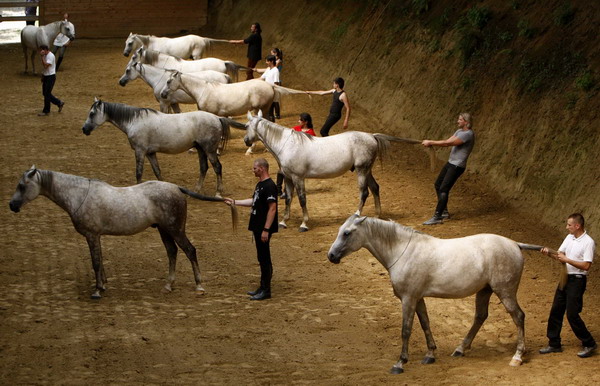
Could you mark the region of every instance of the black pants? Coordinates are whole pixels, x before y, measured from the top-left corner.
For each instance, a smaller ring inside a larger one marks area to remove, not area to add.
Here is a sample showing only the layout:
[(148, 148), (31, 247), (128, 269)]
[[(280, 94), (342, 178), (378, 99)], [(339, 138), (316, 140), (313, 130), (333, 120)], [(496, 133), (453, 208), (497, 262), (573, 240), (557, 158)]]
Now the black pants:
[(449, 193), (451, 189), (460, 176), (464, 173), (465, 169), (454, 165), (448, 162), (442, 169), (436, 180), (434, 185), (436, 190), (438, 201), (436, 208), (435, 215), (440, 216), (447, 207)]
[(557, 288), (548, 320), (547, 332), (547, 336), (549, 340), (549, 345), (553, 347), (561, 347), (561, 337), (560, 337), (565, 310), (567, 314), (567, 319), (572, 330), (585, 347), (591, 347), (595, 345), (595, 341), (580, 316), (583, 306), (583, 295), (585, 291), (587, 279), (585, 275), (568, 275), (567, 283), (563, 291)]
[(271, 286), (271, 280), (273, 271), (271, 259), (270, 248), (270, 242), (271, 234), (269, 234), (269, 238), (267, 242), (264, 242), (261, 240), (262, 230), (260, 231), (253, 231), (254, 239), (256, 247), (257, 253), (257, 258), (260, 265), (261, 275), (260, 288), (270, 292)]
[(339, 121), (341, 117), (341, 114), (334, 114), (330, 113), (320, 131), (321, 136), (324, 137), (329, 136), (329, 132), (333, 125)]
[(254, 76), (252, 68), (255, 68), (258, 62), (258, 60), (253, 60), (249, 58), (248, 57), (247, 66), (249, 68), (246, 72), (247, 78), (246, 76), (246, 80), (250, 80), (254, 78)]
[(58, 106), (62, 103), (59, 99), (52, 95), (52, 91), (56, 80), (56, 75), (50, 75), (48, 76), (43, 76), (42, 81), (42, 90), (44, 98), (44, 104), (43, 113), (49, 113), (50, 111), (51, 103)]

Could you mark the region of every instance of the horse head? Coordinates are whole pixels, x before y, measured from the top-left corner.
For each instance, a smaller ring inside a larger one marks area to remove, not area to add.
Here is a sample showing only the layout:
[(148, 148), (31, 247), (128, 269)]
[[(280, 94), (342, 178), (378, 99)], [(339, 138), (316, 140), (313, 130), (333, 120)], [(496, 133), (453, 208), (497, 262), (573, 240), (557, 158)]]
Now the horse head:
[(137, 46), (141, 43), (138, 38), (137, 34), (130, 33), (127, 39), (126, 38), (125, 47), (123, 53), (124, 56), (128, 57), (131, 52), (134, 51), (135, 53)]
[(18, 213), (23, 205), (35, 199), (39, 194), (41, 189), (40, 178), (38, 171), (34, 165), (29, 170), (25, 172), (21, 178), (13, 195), (9, 203), (10, 208), (13, 212)]
[(74, 25), (70, 22), (64, 19), (61, 23), (61, 27), (60, 31), (63, 35), (67, 36), (72, 42), (75, 38), (75, 29)]
[(364, 245), (364, 241), (363, 232), (361, 232), (361, 226), (367, 217), (365, 216), (362, 217), (355, 213), (348, 218), (340, 228), (336, 239), (330, 248), (328, 255), (329, 261), (335, 264), (340, 263), (341, 259), (349, 254), (358, 250)]
[(245, 126), (246, 126), (246, 134), (244, 137), (244, 141), (247, 146), (251, 146), (255, 141), (259, 140), (257, 130), (258, 124), (263, 117), (262, 110), (259, 110), (257, 115), (253, 116), (249, 110), (247, 116), (248, 121)]
[(91, 107), (87, 118), (83, 125), (82, 130), (85, 135), (90, 135), (93, 130), (98, 126), (104, 123), (106, 120), (103, 108), (103, 102), (96, 97), (95, 100)]
[(160, 95), (162, 99), (167, 99), (170, 93), (177, 90), (181, 87), (181, 72), (174, 70), (164, 70), (170, 74), (167, 80), (165, 85), (161, 91)]
[(129, 61), (127, 65), (124, 73), (120, 79), (119, 80), (119, 84), (124, 87), (130, 80), (135, 80), (140, 75), (141, 69), (141, 64), (138, 62), (133, 60), (132, 56), (132, 60)]

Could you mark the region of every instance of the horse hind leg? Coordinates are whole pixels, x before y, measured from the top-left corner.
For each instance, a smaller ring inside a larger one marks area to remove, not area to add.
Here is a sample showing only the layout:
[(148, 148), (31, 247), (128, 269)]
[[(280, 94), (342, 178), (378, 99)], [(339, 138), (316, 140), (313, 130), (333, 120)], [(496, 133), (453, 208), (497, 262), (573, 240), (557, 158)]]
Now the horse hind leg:
[(178, 251), (177, 246), (172, 236), (165, 230), (160, 227), (157, 228), (159, 232), (163, 243), (165, 247), (169, 261), (169, 271), (166, 283), (164, 289), (165, 292), (170, 292), (172, 291), (176, 276), (176, 267), (177, 253)]
[(162, 179), (160, 167), (157, 158), (156, 153), (149, 153), (146, 155), (150, 163), (154, 173), (158, 180), (162, 181)]
[(34, 75), (36, 75), (35, 63), (35, 59), (36, 51), (34, 50), (33, 49), (31, 55), (32, 73)]
[(213, 167), (216, 177), (216, 192), (215, 197), (222, 197), (223, 188), (222, 175), (222, 165), (217, 155), (216, 151), (207, 155), (210, 162)]
[(371, 173), (370, 172), (367, 178), (367, 184), (369, 189), (373, 195), (374, 200), (375, 204), (376, 213), (376, 217), (379, 217), (381, 214), (380, 192), (380, 188), (378, 183), (376, 181)]
[[(309, 216), (306, 203), (307, 203), (306, 196), (305, 181), (300, 179), (295, 182), (296, 188), (298, 195), (299, 202), (302, 209), (303, 215), (303, 221), (299, 228), (299, 232), (305, 232), (309, 230), (307, 225), (309, 218)], [(286, 201), (287, 203), (287, 196)]]
[(294, 196), (294, 185), (292, 180), (286, 177), (284, 179), (286, 196), (285, 199), (285, 207), (283, 219), (279, 223), (279, 229), (286, 229), (287, 225), (286, 223), (290, 217), (291, 206), (292, 200)]
[(500, 299), (507, 311), (511, 316), (518, 330), (517, 343), (517, 349), (513, 357), (509, 363), (510, 366), (516, 367), (521, 365), (523, 360), (523, 355), (525, 351), (524, 329), (525, 323), (525, 315), (517, 302), (516, 289), (509, 294), (497, 293)]
[(476, 301), (475, 314), (473, 324), (469, 331), (461, 343), (457, 347), (451, 355), (455, 357), (464, 356), (464, 352), (469, 349), (474, 338), (488, 316), (489, 301), (493, 292), (491, 287), (487, 286), (476, 293)]
[(416, 312), (421, 326), (424, 332), (428, 349), (428, 351), (421, 363), (424, 364), (430, 364), (435, 362), (435, 355), (436, 345), (432, 334), (430, 328), (430, 324), (427, 311), (426, 306), (424, 299), (422, 299), (417, 303)]
[(358, 173), (359, 200), (359, 205), (356, 214), (361, 215), (363, 208), (368, 197), (369, 193), (367, 182), (367, 174), (359, 170)]
[(205, 289), (201, 286), (201, 278), (200, 271), (197, 258), (196, 249), (189, 240), (183, 230), (173, 234), (173, 237), (178, 246), (182, 249), (188, 258), (192, 266), (196, 287), (195, 289), (196, 293), (201, 295), (205, 293)]
[(207, 155), (206, 153), (199, 144), (195, 143), (195, 148), (197, 149), (199, 161), (199, 170), (200, 168), (199, 178), (198, 182), (196, 186), (196, 191), (199, 192), (202, 190), (208, 168)]
[(103, 279), (105, 277), (103, 264), (102, 257), (100, 235), (86, 235), (86, 239), (90, 252), (92, 262), (92, 266), (95, 274), (96, 284), (95, 289), (91, 296), (92, 299), (100, 299), (101, 297), (100, 292), (105, 290)]

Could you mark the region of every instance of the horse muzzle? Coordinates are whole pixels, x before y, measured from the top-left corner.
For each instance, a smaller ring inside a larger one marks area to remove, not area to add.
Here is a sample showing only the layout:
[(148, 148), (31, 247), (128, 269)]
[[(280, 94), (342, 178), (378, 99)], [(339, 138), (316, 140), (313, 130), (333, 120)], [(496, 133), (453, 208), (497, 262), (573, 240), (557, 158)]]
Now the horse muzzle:
[(163, 90), (160, 95), (162, 99), (164, 99), (168, 98), (169, 94), (169, 90)]
[(250, 147), (251, 146), (253, 142), (248, 139), (244, 138), (244, 142), (246, 146)]
[(328, 252), (328, 258), (331, 263), (335, 264), (339, 264), (341, 260), (341, 258), (340, 256), (336, 256), (334, 253), (330, 252), (329, 254)]
[(12, 200), (9, 202), (9, 206), (12, 212), (17, 213), (19, 212), (22, 205), (22, 201), (18, 200)]
[(122, 78), (119, 81), (119, 85), (123, 87), (128, 83), (128, 79)]
[(85, 125), (82, 127), (82, 131), (85, 135), (89, 136), (93, 130), (93, 127), (90, 127)]

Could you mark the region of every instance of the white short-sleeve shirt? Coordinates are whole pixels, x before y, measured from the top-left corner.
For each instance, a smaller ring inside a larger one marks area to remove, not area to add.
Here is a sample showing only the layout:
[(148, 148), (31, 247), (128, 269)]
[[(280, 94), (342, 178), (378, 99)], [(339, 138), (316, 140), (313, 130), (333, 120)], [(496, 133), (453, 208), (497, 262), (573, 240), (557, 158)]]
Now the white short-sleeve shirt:
[(46, 76), (55, 75), (56, 71), (56, 63), (55, 56), (50, 50), (46, 56), (46, 62), (50, 64), (50, 66), (46, 67), (44, 67), (43, 71), (43, 75)]
[(277, 67), (272, 67), (274, 68), (267, 69), (263, 74), (261, 77), (263, 79), (268, 83), (272, 85), (273, 85), (280, 82), (279, 73), (279, 69), (278, 71)]
[[(559, 248), (559, 251), (564, 253), (568, 258), (576, 261), (589, 262), (593, 262), (595, 243), (593, 239), (585, 232), (578, 238), (571, 234), (567, 235), (563, 242)], [(567, 263), (567, 270), (568, 274), (574, 274), (587, 275), (588, 272), (577, 268)]]

